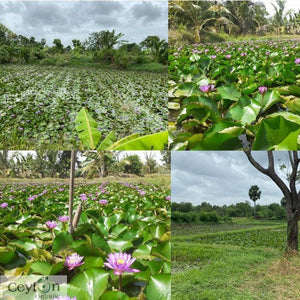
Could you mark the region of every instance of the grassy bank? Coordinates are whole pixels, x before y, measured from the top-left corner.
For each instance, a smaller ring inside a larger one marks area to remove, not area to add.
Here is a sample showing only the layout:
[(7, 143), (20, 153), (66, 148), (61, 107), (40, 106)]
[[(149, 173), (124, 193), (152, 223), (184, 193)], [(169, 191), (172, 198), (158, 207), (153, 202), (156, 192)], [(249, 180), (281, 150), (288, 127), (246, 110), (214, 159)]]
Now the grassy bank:
[[(102, 178), (87, 179), (83, 178), (75, 178), (75, 184), (88, 183), (93, 183), (112, 182), (116, 182), (123, 181), (121, 182), (140, 183), (145, 183), (159, 185), (166, 189), (170, 189), (170, 175), (166, 174), (152, 174), (154, 175), (137, 176), (133, 175), (129, 175), (125, 177), (123, 176), (110, 176)], [(9, 183), (9, 184), (13, 183), (32, 184), (61, 183), (68, 184), (70, 179), (66, 178), (63, 179), (59, 178), (40, 178), (36, 179), (18, 178), (0, 178), (0, 184), (5, 183)]]
[(172, 299), (206, 300), (221, 299), (297, 299), (300, 289), (300, 256), (284, 256), (283, 251), (285, 244), (285, 237), (286, 227), (284, 223), (278, 222), (252, 222), (240, 224), (240, 220), (234, 224), (202, 225), (194, 226), (188, 229), (181, 226), (172, 226)]
[[(253, 41), (261, 40), (259, 41), (271, 40), (269, 41), (287, 40), (291, 40), (295, 39), (299, 40), (299, 35), (286, 35), (288, 34), (282, 35), (271, 34), (261, 35), (240, 35), (236, 36), (223, 33), (218, 33), (218, 34), (210, 32), (204, 32), (201, 36), (201, 43), (207, 43), (230, 42)], [(171, 46), (177, 45), (177, 46), (190, 44), (194, 44), (195, 40), (193, 35), (190, 31), (180, 30), (169, 30), (169, 42)]]

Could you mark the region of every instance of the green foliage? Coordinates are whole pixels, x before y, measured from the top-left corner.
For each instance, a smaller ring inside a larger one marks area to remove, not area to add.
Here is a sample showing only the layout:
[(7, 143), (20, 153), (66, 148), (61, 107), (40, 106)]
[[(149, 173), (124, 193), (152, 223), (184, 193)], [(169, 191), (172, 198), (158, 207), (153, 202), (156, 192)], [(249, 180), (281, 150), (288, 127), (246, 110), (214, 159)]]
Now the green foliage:
[[(169, 55), (169, 72), (170, 78), (169, 101), (169, 125), (171, 150), (236, 150), (240, 149), (267, 150), (299, 150), (300, 119), (298, 106), (299, 92), (298, 87), (300, 70), (295, 60), (299, 55), (299, 43), (290, 40), (272, 42), (262, 41), (224, 44), (201, 44), (170, 49)], [(258, 87), (266, 87), (269, 91), (261, 93)], [(205, 86), (211, 86), (207, 92), (200, 90)]]
[[(170, 192), (161, 188), (157, 185), (137, 183), (110, 183), (106, 182), (101, 184), (80, 184), (74, 187), (74, 206), (77, 207), (81, 201), (80, 195), (84, 193), (88, 198), (83, 204), (83, 209), (78, 226), (72, 236), (58, 220), (58, 216), (67, 215), (68, 211), (66, 204), (68, 197), (68, 186), (63, 184), (34, 184), (30, 185), (18, 184), (1, 184), (0, 193), (8, 201), (9, 207), (0, 209), (0, 233), (1, 237), (0, 246), (0, 267), (3, 275), (21, 275), (37, 274), (50, 275), (68, 275), (68, 283), (63, 286), (71, 297), (77, 296), (81, 299), (126, 299), (154, 295), (159, 299), (169, 299), (170, 295), (171, 258), (170, 247), (170, 202), (166, 198)], [(118, 285), (118, 277), (104, 265), (109, 253), (116, 251), (125, 251), (137, 259), (131, 267), (141, 270), (138, 274), (123, 274), (122, 287), (122, 292), (116, 292)], [(73, 271), (69, 271), (64, 265), (66, 256), (75, 252), (84, 257), (84, 264)], [(53, 242), (50, 232), (45, 223), (48, 220), (54, 220), (59, 224), (53, 230), (54, 238)], [(37, 196), (33, 201), (27, 201), (33, 194)], [(99, 200), (108, 200), (106, 205), (100, 204)]]
[[(104, 137), (114, 130), (119, 139), (137, 132), (142, 136), (161, 131), (166, 128), (168, 113), (166, 106), (167, 97), (166, 90), (166, 75), (141, 72), (79, 67), (35, 66), (3, 66), (0, 71), (0, 101), (3, 105), (0, 114), (0, 148), (21, 149), (47, 148), (48, 150), (78, 148), (79, 140), (77, 135), (75, 118), (78, 112), (84, 107), (93, 112), (91, 116), (99, 125), (94, 129), (99, 131)], [(156, 150), (164, 149), (163, 145)]]
[(194, 212), (184, 213), (186, 212), (173, 211), (171, 217), (173, 222), (181, 224), (185, 223), (188, 224), (207, 223), (218, 223), (221, 219), (219, 215), (215, 212)]
[(132, 174), (141, 175), (142, 167), (143, 164), (142, 163), (138, 155), (128, 155), (126, 158), (126, 162), (124, 168), (124, 172), (127, 173)]
[[(186, 223), (217, 222), (221, 221), (230, 222), (233, 220), (230, 218), (245, 217), (250, 218), (253, 214), (253, 209), (250, 204), (251, 203), (247, 202), (241, 202), (227, 206), (227, 205), (220, 206), (214, 205), (204, 202), (197, 206), (193, 206), (191, 203), (185, 202), (177, 203), (172, 201), (172, 220), (176, 223)], [(256, 205), (256, 214), (258, 219), (267, 220), (286, 220), (286, 212), (284, 207), (276, 203), (270, 203), (272, 204), (261, 206), (263, 205)]]
[[(267, 297), (274, 298), (274, 284), (269, 284), (270, 276), (279, 265), (286, 271), (286, 266), (280, 252), (284, 248), (285, 232), (285, 225), (275, 225), (271, 222), (266, 222), (262, 224), (245, 224), (241, 225), (231, 224), (218, 224), (190, 226), (172, 226), (172, 299), (196, 299), (200, 297), (204, 299), (252, 299), (256, 297), (263, 299)], [(278, 282), (282, 282), (282, 273), (275, 272), (278, 276)], [(251, 291), (248, 285), (253, 281)], [(279, 298), (282, 294), (282, 285), (279, 294)], [(256, 284), (259, 279), (260, 285)], [(286, 290), (291, 288), (286, 286)]]
[(116, 139), (114, 132), (110, 132), (102, 142), (98, 146), (101, 136), (98, 130), (97, 122), (93, 120), (87, 110), (83, 108), (77, 115), (76, 120), (76, 129), (83, 146), (89, 149), (108, 150), (160, 150), (164, 148), (167, 143), (167, 132), (165, 132), (139, 137), (138, 133), (126, 137), (118, 141)]
[(115, 30), (110, 31), (108, 30), (103, 30), (99, 32), (94, 32), (90, 34), (88, 39), (86, 42), (87, 47), (91, 50), (109, 49), (113, 49), (114, 46), (120, 42), (119, 39), (125, 34), (120, 33), (116, 34)]
[(255, 202), (260, 199), (261, 193), (261, 192), (258, 186), (256, 185), (254, 185), (250, 187), (249, 192), (249, 196), (251, 200)]

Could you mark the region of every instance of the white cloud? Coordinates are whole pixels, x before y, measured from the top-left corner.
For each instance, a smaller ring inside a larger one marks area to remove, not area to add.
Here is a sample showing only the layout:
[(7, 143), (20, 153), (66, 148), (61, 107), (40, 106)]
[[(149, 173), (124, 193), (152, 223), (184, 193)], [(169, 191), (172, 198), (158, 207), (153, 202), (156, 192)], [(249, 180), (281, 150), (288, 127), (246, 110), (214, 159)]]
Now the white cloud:
[(157, 35), (162, 39), (167, 39), (168, 29), (168, 5), (167, 1), (78, 1), (0, 1), (0, 22), (17, 34), (24, 35), (28, 37), (34, 36), (38, 42), (44, 37), (49, 45), (51, 46), (54, 38), (59, 38), (65, 46), (72, 44), (72, 39), (86, 40), (91, 32), (114, 29), (118, 33), (120, 32), (124, 34), (123, 40), (139, 43), (150, 35)]
[[(249, 200), (248, 192), (251, 185), (258, 185), (262, 192), (261, 198), (258, 204), (268, 204), (276, 202), (279, 203), (282, 197), (281, 191), (279, 189), (271, 179), (258, 171), (250, 164), (244, 152), (238, 151), (212, 151), (208, 152), (204, 151), (194, 152), (172, 152), (172, 173), (171, 177), (172, 183), (172, 201), (179, 202), (190, 202), (196, 205), (206, 202), (218, 205), (227, 205), (240, 202), (244, 202)], [(266, 152), (261, 151), (253, 152), (254, 158), (267, 167), (267, 157)], [(277, 167), (283, 162), (287, 160), (287, 152), (276, 152), (274, 156)]]

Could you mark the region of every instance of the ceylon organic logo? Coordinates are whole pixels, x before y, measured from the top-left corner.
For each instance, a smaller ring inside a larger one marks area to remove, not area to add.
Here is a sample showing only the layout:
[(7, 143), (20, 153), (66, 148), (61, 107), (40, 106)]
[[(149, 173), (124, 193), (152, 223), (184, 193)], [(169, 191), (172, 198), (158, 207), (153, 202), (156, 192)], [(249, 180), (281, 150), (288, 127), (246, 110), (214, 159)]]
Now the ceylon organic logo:
[(22, 296), (22, 299), (43, 299), (43, 300), (56, 298), (63, 294), (63, 291), (61, 291), (61, 284), (67, 282), (67, 276), (49, 276), (27, 275), (29, 276), (12, 277), (0, 276), (0, 299), (6, 299), (7, 296), (9, 299)]
[(55, 291), (59, 292), (60, 290), (60, 285), (57, 283), (51, 283), (48, 281), (48, 277), (41, 277), (37, 282), (31, 283), (22, 283), (12, 282), (8, 284), (8, 289), (10, 292), (14, 292), (18, 291), (19, 292), (23, 292), (27, 294), (31, 292), (39, 292), (45, 294), (51, 291)]

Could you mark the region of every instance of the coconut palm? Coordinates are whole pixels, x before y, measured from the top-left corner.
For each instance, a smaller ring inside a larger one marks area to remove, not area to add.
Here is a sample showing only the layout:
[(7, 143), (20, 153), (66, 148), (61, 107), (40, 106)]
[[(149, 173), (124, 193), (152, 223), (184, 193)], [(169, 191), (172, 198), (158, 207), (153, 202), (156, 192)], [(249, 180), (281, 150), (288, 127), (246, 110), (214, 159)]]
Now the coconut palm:
[(285, 12), (286, 6), (286, 0), (276, 0), (276, 5), (275, 5), (272, 3), (271, 3), (275, 11), (275, 13), (273, 19), (273, 24), (276, 29), (276, 33), (279, 34), (281, 34), (285, 32), (285, 25), (287, 25), (288, 21), (288, 17), (292, 12), (292, 10), (289, 10)]

